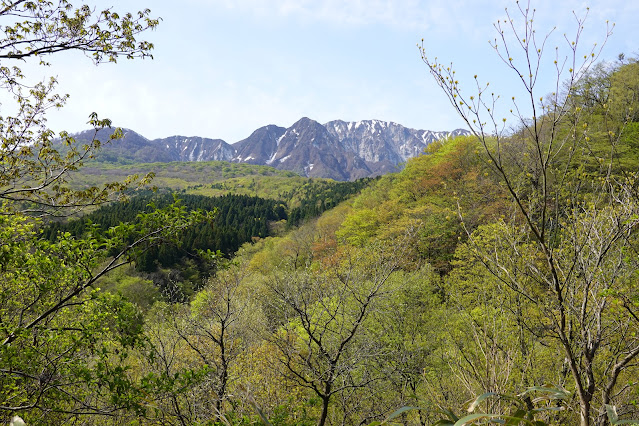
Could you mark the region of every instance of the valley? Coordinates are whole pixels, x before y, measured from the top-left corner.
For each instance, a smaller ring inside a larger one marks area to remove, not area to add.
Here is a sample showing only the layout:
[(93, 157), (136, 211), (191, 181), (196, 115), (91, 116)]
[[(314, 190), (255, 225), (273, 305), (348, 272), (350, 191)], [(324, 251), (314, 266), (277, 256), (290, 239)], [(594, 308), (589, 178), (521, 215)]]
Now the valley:
[[(0, 12), (0, 89), (3, 93), (0, 120), (0, 423), (13, 425), (154, 426), (468, 425), (601, 426), (639, 423), (639, 103), (639, 57), (621, 54), (607, 61), (602, 53), (615, 25), (608, 24), (601, 45), (587, 46), (585, 14), (572, 13), (574, 32), (560, 34), (560, 45), (549, 54), (554, 28), (544, 36), (531, 3), (516, 2), (492, 27), (498, 32), (490, 46), (524, 97), (497, 90), (473, 70), (484, 58), (459, 73), (432, 53), (460, 26), (447, 27), (447, 36), (421, 39), (421, 71), (442, 97), (424, 96), (430, 122), (453, 122), (439, 110), (441, 98), (465, 129), (419, 130), (382, 120), (319, 122), (304, 116), (287, 128), (272, 124), (259, 127), (235, 143), (198, 136), (172, 136), (150, 140), (92, 112), (85, 132), (53, 132), (47, 123), (72, 98), (57, 90), (58, 79), (26, 80), (34, 65), (62, 70), (92, 103), (108, 108), (115, 95), (131, 100), (115, 109), (142, 119), (167, 112), (197, 126), (230, 109), (235, 120), (255, 119), (244, 112), (256, 104), (275, 118), (310, 109), (316, 89), (335, 114), (346, 110), (339, 100), (355, 99), (368, 110), (392, 112), (396, 95), (386, 76), (369, 85), (361, 71), (353, 81), (335, 81), (358, 61), (386, 60), (397, 51), (392, 37), (378, 45), (369, 41), (382, 26), (393, 26), (395, 36), (414, 27), (393, 13), (398, 7), (412, 17), (417, 9), (399, 3), (365, 4), (377, 14), (334, 22), (339, 4), (304, 15), (322, 2), (301, 2), (248, 11), (240, 2), (222, 2), (234, 30), (204, 47), (197, 41), (226, 23), (198, 17), (212, 2), (158, 3), (172, 12), (166, 26), (174, 30), (184, 8), (197, 38), (176, 37), (180, 58), (161, 59), (162, 102), (155, 102), (147, 82), (157, 77), (147, 69), (119, 66), (133, 86), (117, 84), (121, 75), (46, 62), (75, 50), (97, 65), (152, 57), (153, 39), (142, 39), (162, 22), (146, 9), (133, 14), (57, 0), (4, 2)], [(219, 43), (235, 51), (235, 37), (256, 48), (250, 56), (206, 66), (203, 81), (188, 80)], [(330, 40), (335, 50), (355, 34), (366, 37), (339, 62), (324, 62), (320, 40)], [(305, 69), (310, 75), (304, 90), (265, 92), (275, 75), (295, 85)], [(265, 40), (281, 28), (296, 50), (274, 54)], [(399, 66), (390, 76), (414, 88), (422, 85)], [(246, 80), (246, 74), (222, 74), (235, 61), (258, 77)], [(254, 26), (265, 29), (258, 40), (241, 38)], [(320, 26), (313, 44), (301, 37)], [(328, 97), (329, 85), (347, 96)], [(221, 88), (235, 91), (220, 101)], [(480, 33), (470, 19), (459, 21)]]

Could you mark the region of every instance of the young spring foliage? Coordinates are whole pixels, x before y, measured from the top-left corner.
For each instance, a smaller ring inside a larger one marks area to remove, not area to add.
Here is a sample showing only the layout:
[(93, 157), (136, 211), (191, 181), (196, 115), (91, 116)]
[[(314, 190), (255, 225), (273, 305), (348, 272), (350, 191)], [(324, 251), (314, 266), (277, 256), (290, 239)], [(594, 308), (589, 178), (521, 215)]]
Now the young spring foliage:
[[(512, 113), (517, 122), (514, 132), (506, 127), (506, 119), (497, 116), (498, 96), (475, 78), (476, 93), (470, 95), (462, 89), (453, 69), (427, 57), (422, 48), (423, 59), (435, 80), (481, 144), (483, 158), (510, 196), (512, 211), (491, 230), (468, 231), (468, 246), (476, 260), (496, 278), (496, 283), (505, 296), (519, 301), (514, 319), (524, 334), (531, 333), (538, 342), (550, 342), (561, 350), (567, 384), (577, 397), (580, 422), (583, 426), (606, 423), (606, 406), (612, 398), (620, 398), (633, 387), (624, 384), (624, 377), (633, 376), (634, 361), (639, 355), (639, 341), (634, 337), (638, 325), (634, 307), (625, 302), (636, 298), (636, 287), (630, 283), (637, 270), (633, 257), (627, 254), (635, 250), (639, 208), (636, 195), (636, 167), (627, 167), (637, 159), (621, 157), (632, 153), (636, 141), (631, 138), (635, 127), (636, 81), (631, 64), (622, 64), (609, 74), (598, 72), (594, 66), (602, 45), (584, 49), (579, 43), (584, 27), (585, 17), (577, 17), (575, 32), (548, 58), (546, 51), (550, 35), (539, 34), (534, 25), (535, 10), (528, 4), (517, 4), (515, 17), (508, 11), (506, 22), (497, 22), (498, 37), (493, 45), (499, 57), (528, 95), (521, 103), (513, 97)], [(550, 96), (539, 90), (540, 78), (546, 72), (556, 76)], [(532, 117), (523, 116), (523, 109), (532, 111)], [(529, 316), (532, 305), (538, 313)]]
[[(158, 210), (138, 215), (131, 223), (121, 223), (100, 234), (91, 229), (80, 239), (61, 232), (50, 239), (42, 239), (41, 228), (51, 216), (66, 216), (80, 209), (121, 197), (124, 191), (145, 182), (135, 177), (97, 187), (73, 189), (67, 185), (69, 178), (103, 143), (97, 139), (79, 147), (66, 132), (60, 134), (65, 150), (58, 151), (54, 146), (54, 133), (46, 127), (46, 114), (50, 109), (62, 107), (67, 96), (55, 93), (56, 80), (31, 84), (16, 65), (21, 60), (35, 60), (45, 67), (48, 55), (64, 51), (80, 51), (91, 57), (95, 64), (122, 58), (150, 57), (151, 43), (136, 39), (141, 33), (155, 27), (159, 21), (149, 17), (150, 11), (121, 15), (110, 9), (100, 11), (85, 4), (75, 6), (66, 0), (50, 1), (30, 1), (2, 2), (0, 9), (1, 30), (0, 41), (0, 86), (15, 103), (4, 103), (0, 124), (0, 421), (4, 422), (17, 413), (30, 424), (58, 424), (92, 414), (111, 416), (125, 409), (142, 416), (149, 414), (147, 396), (158, 387), (172, 385), (152, 374), (132, 375), (127, 361), (131, 348), (146, 350), (141, 317), (136, 307), (119, 296), (99, 291), (95, 286), (98, 279), (117, 267), (128, 263), (149, 248), (175, 239), (186, 227), (211, 217), (201, 212), (189, 213), (177, 202)], [(96, 130), (111, 124), (92, 113), (89, 122)]]

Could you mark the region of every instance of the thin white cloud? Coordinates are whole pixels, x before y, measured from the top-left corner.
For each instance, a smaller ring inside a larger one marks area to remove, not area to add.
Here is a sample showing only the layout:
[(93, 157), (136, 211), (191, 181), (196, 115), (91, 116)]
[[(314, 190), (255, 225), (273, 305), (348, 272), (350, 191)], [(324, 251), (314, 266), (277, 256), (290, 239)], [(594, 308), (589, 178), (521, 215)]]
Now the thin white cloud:
[(431, 1), (407, 0), (265, 0), (192, 0), (201, 4), (216, 5), (229, 10), (234, 10), (262, 17), (292, 18), (306, 20), (326, 22), (341, 25), (374, 25), (378, 24), (403, 28), (417, 28), (422, 27), (428, 22), (432, 20), (439, 10), (445, 10), (449, 2), (442, 0)]

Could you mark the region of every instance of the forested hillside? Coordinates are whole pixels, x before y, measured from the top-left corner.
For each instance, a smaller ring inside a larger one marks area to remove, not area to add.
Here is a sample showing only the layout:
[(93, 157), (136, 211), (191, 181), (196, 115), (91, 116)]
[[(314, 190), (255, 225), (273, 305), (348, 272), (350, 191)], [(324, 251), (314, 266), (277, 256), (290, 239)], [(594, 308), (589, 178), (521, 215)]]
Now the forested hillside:
[[(516, 123), (509, 127), (495, 114), (491, 96), (479, 82), (474, 95), (462, 90), (453, 70), (422, 53), (426, 68), (474, 134), (430, 144), (425, 155), (411, 158), (401, 172), (351, 183), (286, 176), (271, 169), (211, 162), (195, 164), (192, 173), (173, 163), (156, 165), (168, 172), (162, 185), (174, 191), (143, 192), (152, 176), (121, 179), (122, 167), (81, 187), (77, 172), (102, 144), (96, 140), (80, 147), (65, 133), (66, 151), (58, 152), (44, 123), (45, 102), (64, 102), (43, 84), (24, 92), (5, 67), (1, 87), (15, 88), (18, 118), (0, 118), (2, 137), (0, 190), (0, 422), (24, 419), (28, 425), (71, 424), (96, 425), (356, 425), (573, 424), (589, 425), (628, 424), (639, 417), (639, 255), (639, 190), (639, 60), (621, 56), (616, 62), (598, 62), (597, 51), (582, 56), (569, 40), (570, 68), (560, 69), (556, 92), (538, 94), (535, 73), (546, 70), (529, 9), (516, 16), (530, 37), (517, 44), (526, 58), (522, 66), (506, 54), (504, 61), (531, 96), (533, 118), (515, 110)], [(64, 48), (93, 54), (96, 62), (149, 55), (150, 44), (133, 42), (140, 33), (158, 24), (146, 11), (124, 16), (82, 8), (75, 14), (56, 15), (54, 2), (6, 5), (33, 24), (16, 24), (12, 34), (58, 34)], [(26, 50), (0, 46), (2, 60), (57, 53), (45, 37)], [(112, 123), (92, 115), (95, 134)], [(54, 27), (36, 25), (44, 15)], [(511, 39), (499, 32), (506, 47)]]
[[(486, 394), (474, 407), (476, 418), (531, 418), (551, 424), (605, 423), (619, 415), (636, 419), (636, 366), (631, 362), (638, 353), (636, 308), (638, 301), (635, 282), (636, 212), (633, 184), (639, 158), (634, 154), (639, 65), (634, 61), (595, 67), (577, 83), (567, 100), (569, 113), (579, 109), (579, 117), (567, 113), (554, 122), (545, 115), (543, 125), (553, 124), (558, 143), (545, 146), (539, 163), (539, 144), (551, 129), (540, 126), (538, 140), (527, 126), (507, 136), (460, 138), (430, 147), (428, 155), (410, 160), (401, 173), (384, 176), (356, 197), (286, 235), (267, 238), (239, 250), (233, 266), (215, 276), (188, 306), (165, 306), (160, 317), (182, 341), (184, 354), (204, 348), (219, 355), (206, 361), (217, 364), (208, 384), (219, 397), (208, 406), (189, 403), (202, 400), (204, 389), (192, 388), (182, 402), (200, 415), (219, 409), (232, 421), (249, 422), (259, 410), (275, 424), (350, 424), (384, 419), (400, 407), (419, 406), (422, 410), (406, 410), (398, 419), (407, 424), (432, 424), (441, 419), (452, 421), (465, 413), (471, 399)], [(222, 347), (219, 335), (193, 348), (204, 326), (227, 332), (238, 345)], [(490, 158), (498, 148), (504, 162), (495, 164)], [(155, 334), (157, 346), (169, 336)], [(583, 415), (583, 401), (588, 401), (589, 415)], [(626, 100), (617, 106), (619, 92)], [(237, 327), (224, 325), (232, 318)]]
[[(242, 243), (249, 242), (253, 238), (263, 238), (269, 235), (269, 223), (287, 219), (286, 206), (280, 202), (250, 196), (229, 194), (221, 197), (210, 197), (182, 194), (179, 199), (187, 210), (201, 210), (214, 213), (214, 219), (209, 223), (202, 223), (186, 230), (181, 234), (176, 248), (161, 247), (157, 250), (145, 253), (145, 260), (140, 260), (142, 270), (150, 270), (155, 262), (166, 267), (175, 265), (180, 259), (179, 249), (184, 250), (181, 254), (195, 253), (199, 250), (218, 250), (227, 255), (234, 254)], [(138, 195), (127, 201), (105, 206), (78, 219), (67, 222), (54, 222), (45, 228), (44, 237), (54, 241), (58, 232), (69, 232), (77, 238), (90, 230), (96, 232), (95, 225), (104, 231), (123, 222), (133, 221), (138, 214), (164, 208), (175, 200), (171, 193), (156, 194), (150, 193), (145, 195)]]
[[(232, 424), (259, 421), (259, 412), (273, 424), (355, 423), (382, 420), (401, 407), (418, 406), (423, 409), (405, 411), (399, 418), (407, 424), (430, 424), (464, 414), (469, 400), (487, 392), (515, 397), (497, 401), (491, 396), (475, 408), (496, 416), (528, 416), (553, 424), (579, 423), (578, 383), (574, 380), (561, 338), (561, 315), (570, 327), (570, 345), (580, 368), (592, 375), (592, 408), (613, 402), (622, 416), (637, 417), (634, 402), (639, 391), (632, 380), (638, 372), (632, 363), (637, 296), (634, 281), (635, 244), (633, 202), (617, 189), (638, 169), (639, 157), (626, 154), (635, 148), (634, 121), (621, 122), (601, 103), (612, 103), (622, 74), (624, 88), (639, 76), (639, 63), (631, 62), (596, 68), (577, 84), (571, 100), (584, 98), (597, 82), (599, 96), (607, 96), (588, 107), (589, 151), (561, 144), (551, 170), (561, 170), (564, 185), (578, 185), (554, 193), (545, 213), (557, 227), (546, 230), (565, 294), (548, 285), (553, 275), (500, 171), (493, 166), (478, 137), (464, 137), (430, 146), (428, 155), (409, 160), (403, 172), (384, 176), (363, 189), (361, 194), (288, 232), (253, 241), (240, 248), (231, 264), (218, 260), (216, 273), (189, 298), (178, 303), (165, 302), (142, 282), (146, 298), (137, 297), (138, 306), (145, 308), (145, 335), (156, 359), (172, 360), (161, 365), (133, 351), (128, 362), (135, 371), (191, 380), (187, 388), (173, 387), (154, 393), (155, 406), (144, 414), (193, 422), (223, 418)], [(521, 204), (537, 206), (541, 175), (535, 175), (534, 143), (523, 130), (500, 140), (486, 139), (487, 148), (494, 149), (499, 142), (502, 155), (519, 159), (508, 162), (509, 183), (518, 190), (524, 189)], [(113, 291), (131, 292), (122, 276), (104, 284)], [(615, 150), (604, 152), (610, 136), (603, 125), (615, 125)], [(597, 342), (590, 365), (584, 349), (584, 338)], [(568, 136), (571, 122), (561, 121), (555, 132)], [(609, 419), (606, 411), (593, 411), (594, 421)], [(115, 423), (140, 416), (121, 412)], [(553, 299), (561, 293), (566, 311)], [(325, 197), (321, 181), (315, 193)], [(536, 210), (534, 220), (541, 220), (543, 210)], [(583, 294), (582, 285), (590, 286), (594, 291)], [(596, 314), (601, 323), (587, 319)]]
[[(55, 242), (59, 235), (67, 233), (76, 238), (82, 238), (88, 235), (104, 237), (110, 229), (122, 223), (133, 222), (138, 215), (166, 208), (178, 199), (177, 205), (189, 211), (202, 211), (212, 215), (210, 220), (192, 225), (182, 230), (175, 240), (161, 245), (148, 245), (134, 260), (135, 270), (129, 270), (128, 275), (137, 279), (150, 279), (156, 288), (170, 300), (182, 300), (191, 296), (216, 269), (216, 263), (202, 255), (203, 251), (214, 253), (219, 257), (231, 258), (242, 244), (257, 241), (314, 219), (367, 186), (372, 180), (367, 178), (351, 182), (339, 182), (323, 180), (309, 180), (283, 195), (284, 199), (298, 201), (298, 206), (291, 209), (282, 201), (229, 193), (215, 197), (169, 192), (154, 193), (150, 191), (141, 191), (129, 200), (106, 205), (77, 219), (50, 222), (42, 229), (42, 237)], [(137, 236), (132, 235), (124, 244), (131, 244)], [(115, 247), (110, 250), (114, 252), (123, 247)]]

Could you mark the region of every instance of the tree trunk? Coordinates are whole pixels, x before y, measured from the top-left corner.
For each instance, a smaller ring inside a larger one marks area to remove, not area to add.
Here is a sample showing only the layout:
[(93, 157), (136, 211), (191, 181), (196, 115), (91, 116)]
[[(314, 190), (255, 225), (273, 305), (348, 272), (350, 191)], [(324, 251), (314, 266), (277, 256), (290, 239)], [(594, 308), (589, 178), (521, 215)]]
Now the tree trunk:
[(580, 396), (580, 425), (583, 426), (589, 426), (591, 425), (590, 418), (590, 410), (591, 412), (590, 400), (586, 400), (584, 396)]
[(324, 396), (326, 397), (322, 397), (322, 412), (320, 418), (318, 422), (318, 426), (324, 426), (326, 422), (328, 414), (328, 410), (329, 406), (330, 396)]

